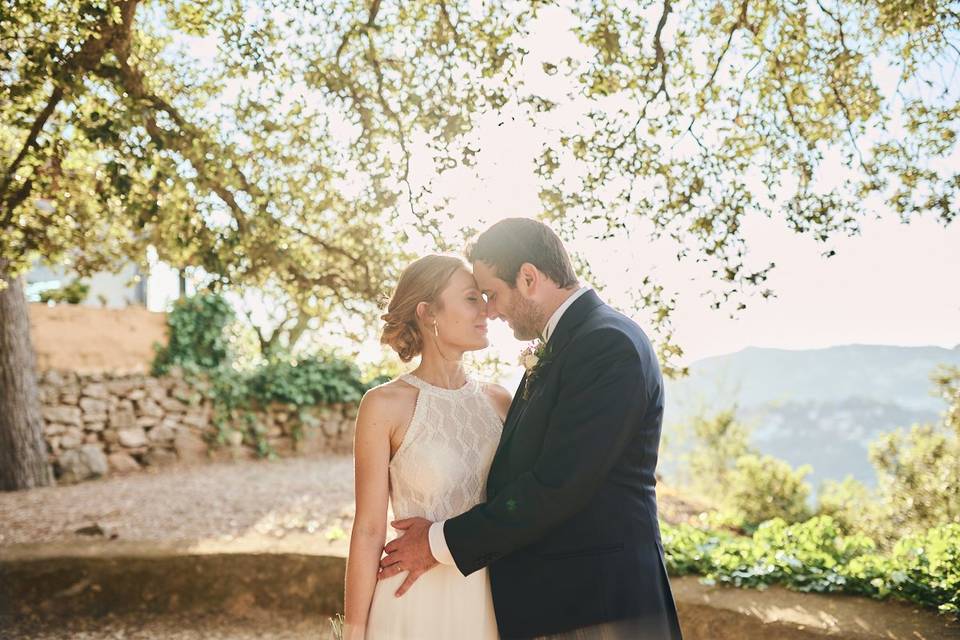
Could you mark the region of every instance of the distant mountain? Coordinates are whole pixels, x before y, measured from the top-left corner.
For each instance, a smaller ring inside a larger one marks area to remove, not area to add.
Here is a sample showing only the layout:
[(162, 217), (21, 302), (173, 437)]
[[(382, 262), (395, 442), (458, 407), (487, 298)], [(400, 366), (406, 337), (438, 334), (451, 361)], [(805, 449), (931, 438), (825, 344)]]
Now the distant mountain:
[[(665, 418), (668, 446), (676, 425), (699, 412), (711, 413), (737, 405), (739, 417), (752, 427), (752, 441), (761, 451), (785, 459), (793, 465), (812, 464), (815, 472), (809, 477), (815, 487), (825, 478), (841, 479), (848, 474), (871, 484), (875, 480), (867, 455), (867, 446), (881, 434), (916, 423), (935, 421), (946, 406), (934, 395), (930, 375), (940, 364), (960, 365), (960, 348), (849, 345), (823, 349), (794, 351), (751, 347), (734, 354), (704, 359), (691, 364), (689, 377), (667, 383), (667, 412)], [(668, 477), (677, 471), (676, 461), (667, 456), (662, 472)]]

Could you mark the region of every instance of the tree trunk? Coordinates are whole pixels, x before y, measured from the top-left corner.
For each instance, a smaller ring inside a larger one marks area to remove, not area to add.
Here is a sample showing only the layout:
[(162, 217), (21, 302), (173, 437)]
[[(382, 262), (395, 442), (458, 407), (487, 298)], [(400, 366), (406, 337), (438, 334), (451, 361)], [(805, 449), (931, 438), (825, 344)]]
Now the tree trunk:
[(31, 342), (28, 310), (21, 279), (5, 280), (6, 262), (0, 258), (0, 286), (6, 285), (0, 292), (0, 490), (8, 491), (49, 485), (53, 483), (53, 474), (47, 459), (36, 377), (35, 358)]

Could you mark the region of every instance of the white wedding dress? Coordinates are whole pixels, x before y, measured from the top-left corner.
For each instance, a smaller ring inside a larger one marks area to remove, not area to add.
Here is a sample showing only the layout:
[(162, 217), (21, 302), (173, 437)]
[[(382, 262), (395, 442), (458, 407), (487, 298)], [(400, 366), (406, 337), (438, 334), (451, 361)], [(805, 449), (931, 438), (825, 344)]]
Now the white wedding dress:
[[(389, 464), (390, 501), (395, 520), (417, 516), (436, 522), (461, 514), (485, 499), (486, 477), (502, 431), (502, 422), (479, 382), (469, 379), (461, 389), (449, 390), (433, 386), (408, 373), (399, 379), (419, 389), (415, 411), (402, 443)], [(498, 638), (487, 569), (483, 569), (464, 577), (455, 566), (440, 564), (423, 574), (401, 598), (394, 595), (407, 576), (406, 571), (377, 583), (368, 617), (365, 640), (485, 640)]]

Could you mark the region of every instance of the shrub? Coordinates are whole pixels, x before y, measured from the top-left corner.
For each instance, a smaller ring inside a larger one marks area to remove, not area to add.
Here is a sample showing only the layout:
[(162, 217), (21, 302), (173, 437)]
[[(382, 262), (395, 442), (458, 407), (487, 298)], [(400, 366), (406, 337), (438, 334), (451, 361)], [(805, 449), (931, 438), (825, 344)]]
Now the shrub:
[(368, 387), (361, 381), (359, 369), (352, 363), (330, 356), (310, 356), (298, 360), (291, 358), (276, 358), (252, 372), (248, 379), (249, 393), (261, 404), (277, 402), (299, 405), (309, 405), (352, 402), (358, 402)]
[(75, 279), (68, 284), (60, 288), (39, 292), (39, 301), (45, 304), (51, 302), (55, 303), (80, 304), (86, 299), (90, 289), (89, 285), (84, 283), (79, 279)]
[(858, 534), (846, 535), (833, 519), (827, 516), (817, 516), (805, 522), (791, 525), (778, 518), (760, 525), (751, 537), (737, 536), (727, 532), (707, 531), (688, 525), (661, 525), (668, 569), (675, 575), (699, 574), (711, 583), (760, 588), (775, 584), (806, 592), (858, 594), (880, 599), (893, 596), (956, 615), (960, 606), (960, 525), (950, 524), (932, 528), (922, 534), (901, 539), (889, 554), (879, 553), (872, 538)]
[(810, 517), (807, 501), (811, 488), (804, 478), (813, 470), (807, 464), (795, 470), (786, 462), (770, 456), (745, 455), (738, 458), (732, 475), (730, 492), (725, 502), (732, 514), (743, 528), (752, 530), (765, 521), (778, 517), (790, 522), (798, 522)]
[(711, 417), (695, 416), (688, 426), (695, 446), (684, 456), (690, 487), (701, 496), (715, 500), (721, 499), (729, 494), (737, 458), (754, 452), (748, 444), (749, 430), (736, 420), (735, 409), (722, 411)]
[(213, 370), (224, 364), (229, 364), (230, 356), (227, 328), (234, 319), (234, 313), (228, 302), (217, 294), (202, 294), (178, 300), (167, 317), (168, 341), (167, 346), (155, 345), (156, 355), (152, 367), (153, 375), (165, 375), (175, 365), (188, 371)]

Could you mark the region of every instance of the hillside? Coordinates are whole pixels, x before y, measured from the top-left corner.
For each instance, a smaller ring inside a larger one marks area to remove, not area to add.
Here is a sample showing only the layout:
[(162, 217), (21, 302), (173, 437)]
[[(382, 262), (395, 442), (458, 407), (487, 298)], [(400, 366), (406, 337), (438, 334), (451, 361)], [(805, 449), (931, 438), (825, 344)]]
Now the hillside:
[[(762, 451), (782, 458), (794, 465), (811, 464), (815, 469), (811, 478), (815, 486), (824, 478), (842, 479), (847, 473), (867, 482), (873, 482), (873, 472), (867, 456), (867, 445), (881, 434), (913, 423), (935, 421), (945, 405), (933, 395), (930, 375), (940, 364), (960, 365), (960, 348), (851, 345), (801, 351), (755, 348), (694, 362), (688, 378), (667, 383), (668, 407), (665, 421), (669, 440), (672, 434), (674, 455), (681, 435), (677, 426), (699, 411), (710, 413), (736, 405), (740, 417), (752, 427), (752, 442)], [(666, 458), (663, 471), (668, 478), (677, 471), (677, 461)]]

